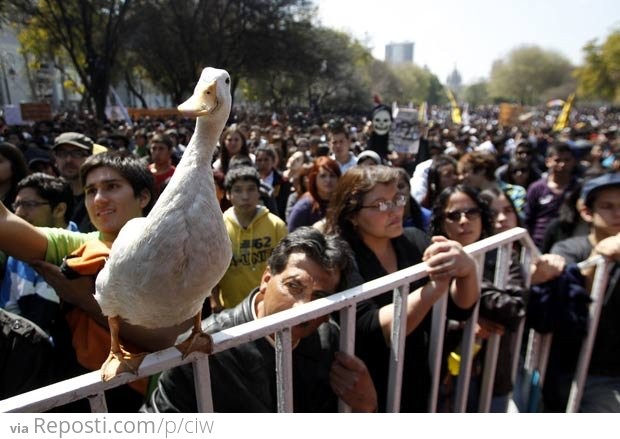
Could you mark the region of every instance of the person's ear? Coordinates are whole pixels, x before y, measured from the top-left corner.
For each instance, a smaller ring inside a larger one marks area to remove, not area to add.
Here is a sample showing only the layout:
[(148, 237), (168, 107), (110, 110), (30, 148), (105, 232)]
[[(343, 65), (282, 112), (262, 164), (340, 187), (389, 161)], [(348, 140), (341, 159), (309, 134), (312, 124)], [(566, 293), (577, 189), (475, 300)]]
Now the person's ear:
[(583, 200), (579, 199), (577, 202), (576, 206), (579, 213), (582, 219), (589, 224), (591, 224), (593, 220), (593, 213), (591, 208), (587, 207), (583, 201)]
[(65, 202), (59, 202), (52, 210), (52, 215), (54, 219), (54, 220), (57, 224), (61, 223), (64, 224), (64, 220), (65, 214), (67, 210), (67, 203)]
[(229, 201), (231, 200), (231, 195), (229, 191), (226, 191), (225, 194), (226, 199)]
[(260, 294), (264, 294), (266, 290), (267, 286), (267, 285), (272, 277), (272, 275), (269, 268), (267, 267), (263, 273), (260, 284), (259, 289)]
[(150, 203), (151, 199), (151, 193), (147, 190), (149, 189), (143, 189), (140, 193), (138, 198), (139, 198), (140, 205), (141, 209), (143, 209)]

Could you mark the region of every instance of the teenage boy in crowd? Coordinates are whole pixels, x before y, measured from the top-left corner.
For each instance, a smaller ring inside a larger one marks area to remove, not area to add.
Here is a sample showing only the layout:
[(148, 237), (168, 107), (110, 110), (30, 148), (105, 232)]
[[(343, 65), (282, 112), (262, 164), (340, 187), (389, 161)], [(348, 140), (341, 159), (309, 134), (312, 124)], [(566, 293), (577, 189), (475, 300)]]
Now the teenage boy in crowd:
[[(73, 348), (79, 365), (78, 370), (62, 372), (70, 376), (99, 368), (109, 353), (107, 321), (94, 297), (94, 282), (99, 269), (103, 267), (105, 256), (88, 260), (88, 247), (92, 244), (95, 254), (109, 248), (126, 222), (133, 218), (146, 215), (153, 205), (154, 195), (153, 179), (148, 169), (137, 159), (118, 153), (104, 153), (90, 156), (80, 168), (80, 178), (84, 189), (86, 210), (97, 231), (86, 234), (58, 228), (48, 228), (36, 227), (11, 212), (0, 202), (0, 249), (13, 257), (30, 262), (52, 287), (67, 306), (65, 317), (70, 329)], [(179, 333), (191, 326), (191, 320), (177, 327), (149, 330), (122, 322), (120, 332), (123, 339), (141, 350), (156, 351), (172, 345)], [(131, 411), (137, 409), (142, 401), (145, 382), (132, 385), (138, 392), (130, 391), (106, 392), (110, 411)], [(77, 271), (77, 279), (69, 280), (59, 266), (68, 255), (76, 256), (71, 266), (77, 270), (83, 267), (89, 274)], [(84, 251), (79, 255), (73, 253), (79, 249)], [(92, 343), (96, 337), (100, 343)]]
[[(59, 309), (59, 299), (54, 289), (28, 263), (9, 256), (0, 288), (0, 307), (26, 318), (35, 323), (49, 334)], [(68, 184), (58, 177), (54, 177), (41, 173), (34, 173), (21, 180), (17, 186), (17, 193), (13, 208), (16, 215), (37, 227), (52, 227), (77, 231), (77, 226), (68, 219), (72, 216), (73, 204), (73, 195)]]
[(212, 293), (211, 305), (213, 311), (218, 311), (224, 308), (232, 308), (242, 301), (249, 292), (260, 284), (261, 276), (267, 265), (267, 261), (273, 249), (288, 232), (286, 225), (281, 219), (269, 211), (266, 207), (259, 204), (260, 194), (260, 180), (258, 171), (254, 167), (240, 166), (229, 170), (224, 181), (227, 199), (231, 202), (232, 206), (224, 212), (224, 220), (231, 243), (233, 255), (229, 268)]
[[(616, 172), (601, 176), (585, 182), (578, 203), (578, 209), (581, 216), (590, 226), (589, 234), (566, 239), (555, 244), (550, 252), (563, 256), (568, 264), (581, 262), (595, 255), (604, 255), (613, 261), (607, 288), (604, 294), (601, 313), (580, 408), (581, 412), (620, 412), (620, 321), (620, 268), (617, 263), (620, 259), (620, 173)], [(545, 409), (551, 411), (565, 411), (571, 382), (581, 345), (581, 339), (562, 332), (554, 334), (544, 391), (545, 401)], [(594, 267), (581, 271), (582, 278), (576, 276), (575, 281), (589, 292), (593, 283)]]
[(550, 221), (556, 217), (559, 209), (567, 194), (573, 191), (579, 182), (575, 174), (576, 160), (574, 152), (567, 143), (555, 143), (548, 147), (545, 162), (548, 174), (530, 185), (527, 190), (526, 201), (524, 208), (526, 226), (536, 245), (540, 248), (542, 244), (545, 232)]

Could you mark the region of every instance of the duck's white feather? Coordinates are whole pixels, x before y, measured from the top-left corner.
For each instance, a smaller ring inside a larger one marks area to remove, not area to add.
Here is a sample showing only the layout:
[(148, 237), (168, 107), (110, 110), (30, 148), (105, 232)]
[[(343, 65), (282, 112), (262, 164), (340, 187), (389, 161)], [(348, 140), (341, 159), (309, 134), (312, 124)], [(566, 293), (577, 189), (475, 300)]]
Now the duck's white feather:
[[(192, 99), (200, 112), (210, 112), (197, 118), (195, 132), (170, 182), (147, 217), (133, 219), (125, 225), (114, 242), (108, 261), (96, 280), (96, 298), (106, 316), (121, 316), (130, 323), (152, 328), (173, 326), (187, 320), (199, 312), (205, 299), (227, 269), (231, 259), (231, 247), (216, 196), (211, 163), (213, 153), (230, 112), (231, 102), (229, 74), (222, 70), (207, 68), (203, 72)], [(200, 99), (212, 97), (203, 95), (205, 86), (216, 80), (217, 106), (214, 111)]]

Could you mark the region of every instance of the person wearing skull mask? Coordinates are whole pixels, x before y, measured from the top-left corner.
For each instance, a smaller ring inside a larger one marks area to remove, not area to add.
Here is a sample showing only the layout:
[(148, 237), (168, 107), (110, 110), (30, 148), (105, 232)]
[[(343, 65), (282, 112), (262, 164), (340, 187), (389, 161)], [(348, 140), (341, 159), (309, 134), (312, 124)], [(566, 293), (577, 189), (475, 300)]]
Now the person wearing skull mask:
[(390, 107), (380, 104), (375, 107), (372, 112), (372, 132), (368, 140), (367, 149), (377, 152), (383, 161), (386, 160), (389, 152), (388, 149), (389, 131), (392, 123), (392, 115)]

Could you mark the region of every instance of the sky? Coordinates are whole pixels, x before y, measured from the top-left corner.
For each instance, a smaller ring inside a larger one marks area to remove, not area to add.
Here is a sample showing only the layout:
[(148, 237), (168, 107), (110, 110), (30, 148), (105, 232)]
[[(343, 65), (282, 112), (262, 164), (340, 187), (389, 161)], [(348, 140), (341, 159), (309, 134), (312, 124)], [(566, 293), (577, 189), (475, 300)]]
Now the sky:
[(535, 45), (547, 50), (554, 50), (565, 56), (573, 65), (580, 65), (583, 61), (582, 47), (593, 38), (602, 43), (613, 30), (620, 30), (620, 1), (616, 0), (386, 0), (314, 0), (318, 7), (318, 17), (322, 25), (348, 33), (370, 48), (375, 58), (384, 60), (385, 45), (391, 42), (414, 42), (414, 63), (420, 66), (427, 66), (443, 83), (456, 66), (465, 84), (471, 83), (481, 78), (488, 78), (494, 60), (505, 59), (511, 50), (523, 45)]

